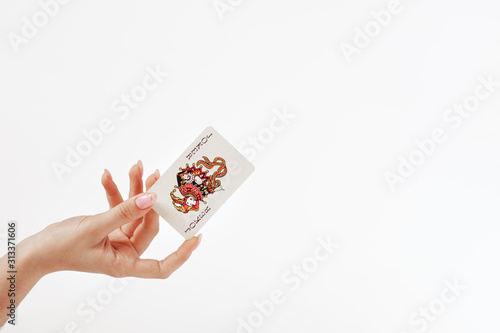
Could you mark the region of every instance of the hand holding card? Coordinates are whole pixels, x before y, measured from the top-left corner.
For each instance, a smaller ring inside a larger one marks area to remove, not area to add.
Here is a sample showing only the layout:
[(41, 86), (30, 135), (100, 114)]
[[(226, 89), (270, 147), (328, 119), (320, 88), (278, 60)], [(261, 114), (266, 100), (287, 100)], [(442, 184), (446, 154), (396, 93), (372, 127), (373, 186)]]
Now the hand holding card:
[(148, 191), (156, 193), (158, 197), (153, 207), (155, 211), (178, 231), (186, 239), (192, 238), (223, 204), (249, 176), (254, 170), (254, 166), (217, 132), (212, 127), (208, 127), (201, 134)]

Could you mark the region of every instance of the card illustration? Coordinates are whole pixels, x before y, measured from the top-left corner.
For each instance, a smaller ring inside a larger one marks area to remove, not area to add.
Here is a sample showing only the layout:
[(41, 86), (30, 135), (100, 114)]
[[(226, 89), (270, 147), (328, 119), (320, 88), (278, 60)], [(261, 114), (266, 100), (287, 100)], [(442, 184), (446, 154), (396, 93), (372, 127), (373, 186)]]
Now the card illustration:
[[(179, 168), (180, 172), (177, 175), (177, 185), (174, 186), (174, 190), (170, 194), (174, 207), (180, 212), (185, 214), (191, 211), (198, 211), (200, 206), (200, 202), (206, 204), (208, 203), (204, 200), (207, 196), (223, 189), (220, 178), (224, 177), (227, 173), (226, 161), (220, 157), (215, 157), (212, 162), (208, 157), (204, 156), (190, 167), (187, 163), (185, 168)], [(208, 174), (211, 169), (216, 170), (209, 176)], [(182, 197), (176, 196), (177, 189)], [(204, 172), (203, 167), (207, 168)]]
[(254, 166), (233, 146), (212, 127), (207, 127), (202, 132), (173, 163), (148, 191), (157, 193), (157, 199), (152, 208), (185, 238), (189, 239), (196, 235), (207, 222), (235, 192), (251, 174), (254, 170)]

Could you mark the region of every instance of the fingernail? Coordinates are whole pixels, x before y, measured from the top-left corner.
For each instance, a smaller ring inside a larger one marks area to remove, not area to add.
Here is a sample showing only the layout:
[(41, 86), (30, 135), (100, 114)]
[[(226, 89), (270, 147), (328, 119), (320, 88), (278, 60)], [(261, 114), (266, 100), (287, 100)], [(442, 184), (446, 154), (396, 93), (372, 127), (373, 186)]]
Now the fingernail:
[(156, 169), (155, 173), (154, 173), (157, 180), (160, 178), (160, 173), (158, 169)]
[(139, 168), (140, 174), (141, 179), (143, 176), (143, 164), (141, 160), (138, 160), (137, 164)]
[(108, 171), (110, 170), (104, 169), (104, 172), (109, 179), (112, 180), (113, 180), (111, 173)]
[(202, 234), (199, 234), (197, 237), (198, 240), (196, 245), (194, 249), (193, 250), (193, 251), (197, 249), (200, 244), (202, 240)]
[(148, 208), (153, 205), (153, 204), (156, 200), (157, 196), (156, 193), (146, 193), (136, 198), (135, 202), (137, 207), (142, 210)]

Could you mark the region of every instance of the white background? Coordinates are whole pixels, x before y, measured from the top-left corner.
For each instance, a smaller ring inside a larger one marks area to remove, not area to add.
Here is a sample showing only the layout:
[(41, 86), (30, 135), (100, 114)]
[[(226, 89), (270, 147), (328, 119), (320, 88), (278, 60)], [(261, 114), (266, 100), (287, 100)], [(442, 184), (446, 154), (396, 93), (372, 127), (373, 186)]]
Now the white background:
[[(104, 168), (109, 168), (122, 191), (128, 192), (128, 169), (141, 158), (148, 176), (158, 167), (162, 173), (208, 124), (241, 149), (250, 149), (249, 137), (264, 136), (277, 110), (285, 109), (295, 116), (251, 158), (257, 170), (203, 229), (204, 241), (185, 265), (167, 280), (133, 280), (92, 318), (76, 314), (78, 308), (105, 291), (113, 277), (74, 272), (61, 272), (44, 277), (18, 308), (18, 326), (5, 328), (5, 332), (64, 332), (67, 322), (75, 322), (81, 332), (237, 332), (238, 318), (248, 319), (257, 310), (253, 302), (265, 300), (275, 288), (285, 292), (285, 301), (252, 330), (256, 332), (417, 332), (423, 327), (410, 324), (411, 316), (422, 307), (438, 304), (447, 279), (468, 287), (431, 322), (424, 332), (499, 332), (499, 271), (500, 86), (456, 130), (443, 119), (447, 109), (473, 95), (481, 77), (491, 76), (500, 82), (500, 3), (492, 0), (462, 1), (402, 0), (400, 12), (349, 62), (341, 50), (342, 43), (354, 44), (357, 28), (362, 29), (374, 19), (369, 13), (387, 8), (389, 1), (310, 0), (306, 1), (232, 0), (231, 10), (219, 15), (212, 1), (70, 1), (16, 52), (9, 39), (9, 32), (20, 35), (24, 22), (42, 9), (37, 1), (8, 1), (0, 3), (0, 219), (3, 226), (11, 219), (19, 222), (19, 240), (67, 217), (104, 211), (108, 206), (99, 180)], [(397, 172), (400, 156), (406, 158), (418, 148), (414, 141), (428, 139), (435, 128), (443, 128), (448, 138), (393, 191), (385, 179), (386, 172)], [(81, 131), (95, 129), (104, 117), (112, 120), (115, 128), (70, 172), (57, 179), (52, 163), (64, 163), (67, 146), (74, 148), (85, 138)], [(123, 119), (111, 109), (112, 102), (141, 83), (148, 66), (168, 72), (169, 76)], [(294, 290), (281, 278), (292, 266), (311, 256), (318, 245), (317, 237), (328, 237), (342, 245)], [(143, 257), (164, 258), (184, 240), (163, 220), (159, 234)]]

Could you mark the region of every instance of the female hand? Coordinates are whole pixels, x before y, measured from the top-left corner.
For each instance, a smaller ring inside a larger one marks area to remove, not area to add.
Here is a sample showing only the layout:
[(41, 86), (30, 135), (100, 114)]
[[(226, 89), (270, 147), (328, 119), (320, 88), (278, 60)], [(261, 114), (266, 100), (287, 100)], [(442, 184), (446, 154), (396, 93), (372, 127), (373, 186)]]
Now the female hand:
[[(107, 274), (114, 277), (166, 278), (181, 266), (190, 256), (192, 252), (199, 244), (201, 240), (201, 235), (186, 241), (176, 251), (160, 261), (140, 258), (158, 232), (159, 228), (159, 216), (151, 207), (156, 199), (156, 193), (143, 193), (143, 166), (141, 160), (131, 168), (129, 173), (130, 183), (129, 199), (124, 201), (108, 170), (102, 175), (101, 182), (105, 189), (110, 207), (108, 211), (97, 215), (73, 217), (58, 223), (51, 224), (41, 232), (26, 239), (23, 251), (31, 252), (36, 258), (35, 262), (42, 274), (63, 270), (69, 270)], [(146, 179), (146, 191), (159, 179), (159, 170)]]
[[(35, 284), (46, 274), (62, 270), (70, 270), (105, 274), (115, 277), (167, 278), (185, 262), (201, 241), (201, 234), (186, 241), (174, 252), (161, 261), (139, 258), (159, 231), (159, 216), (151, 208), (156, 199), (156, 193), (143, 193), (143, 166), (141, 160), (129, 171), (130, 183), (129, 199), (124, 201), (113, 180), (109, 171), (105, 170), (101, 180), (106, 192), (110, 209), (104, 213), (88, 216), (77, 216), (50, 225), (40, 232), (25, 239), (16, 246), (16, 266), (15, 282), (8, 273), (5, 279), (0, 279), (0, 295), (11, 295), (13, 283), (15, 283), (15, 298), (0, 297), (0, 326), (6, 322), (15, 321), (15, 310)], [(146, 179), (146, 191), (150, 188), (160, 176), (158, 170)], [(0, 271), (6, 272), (10, 271), (7, 254), (0, 259)]]

